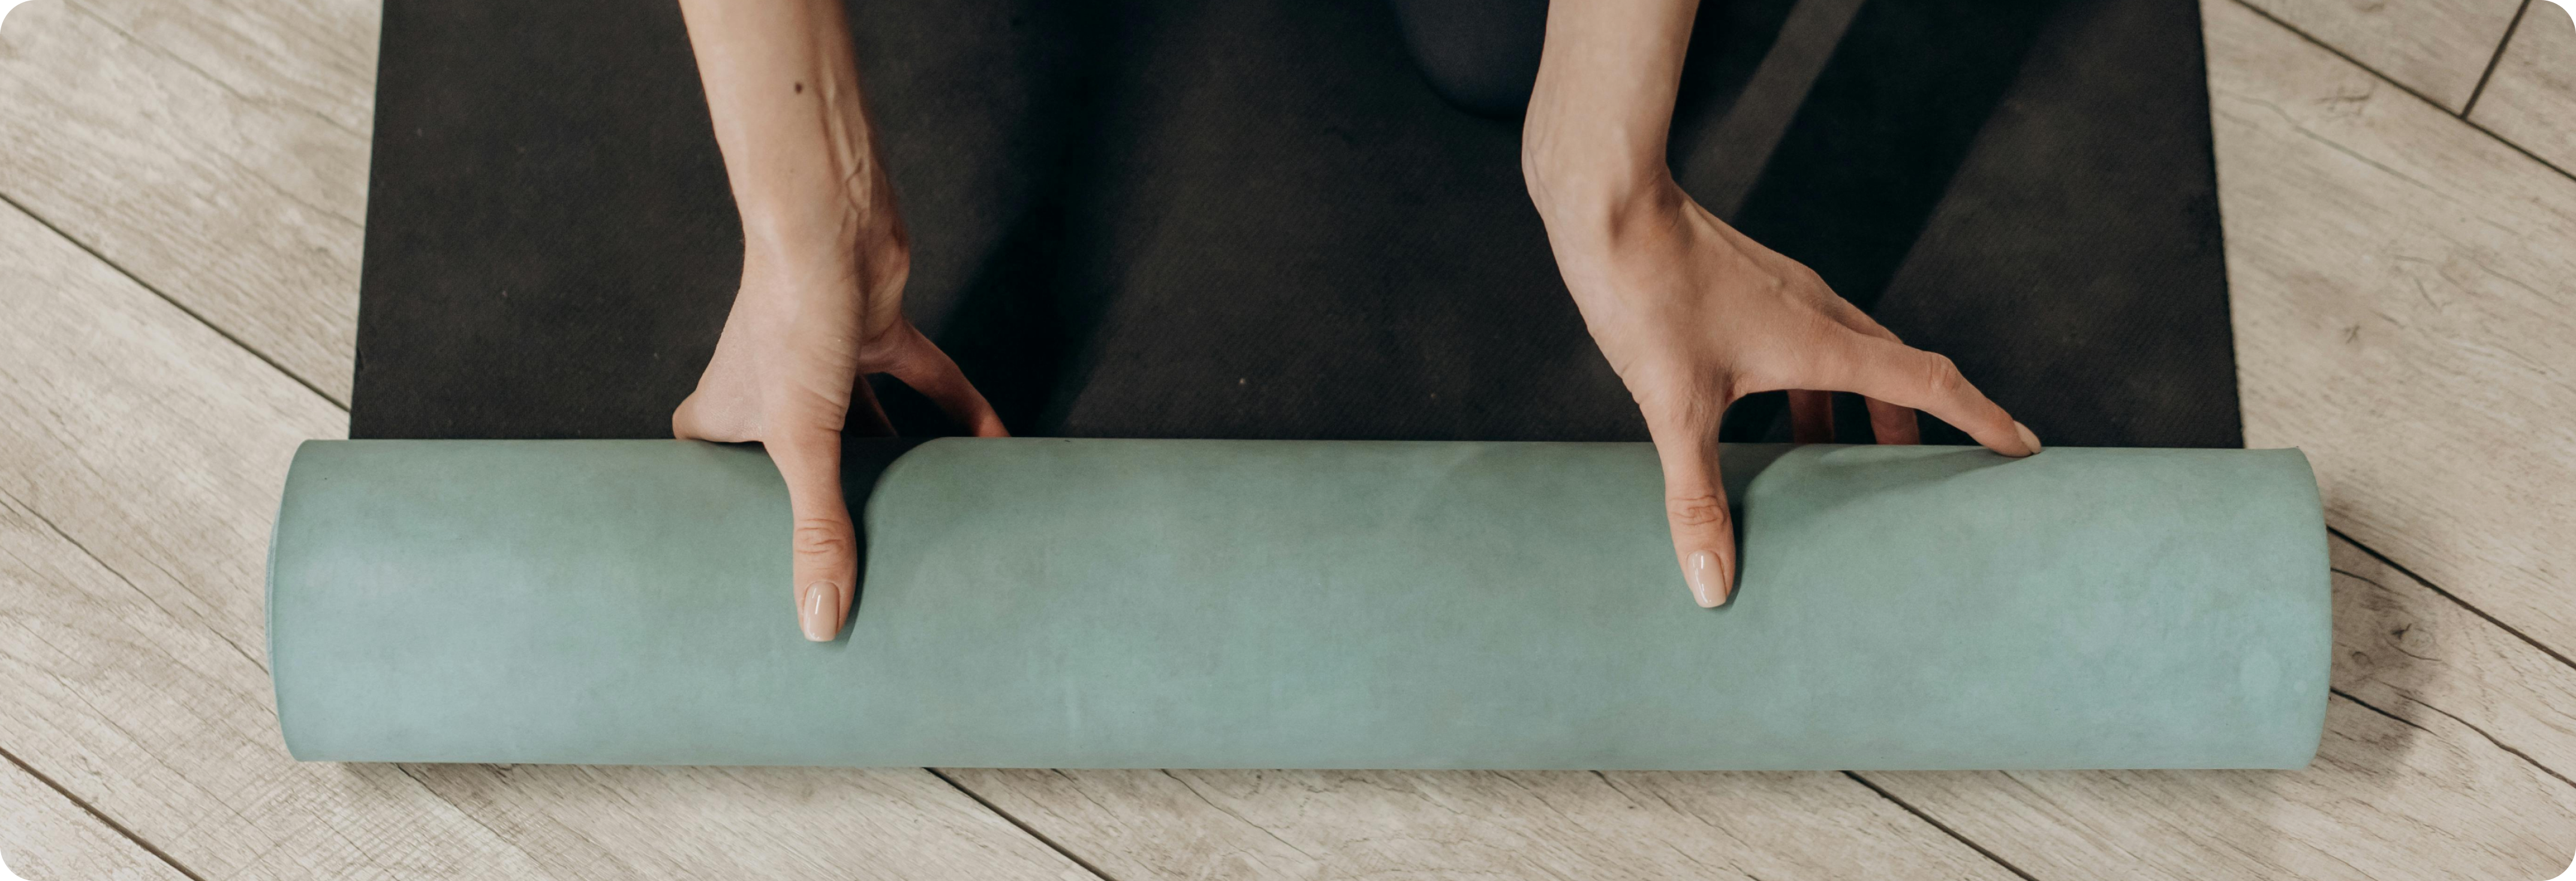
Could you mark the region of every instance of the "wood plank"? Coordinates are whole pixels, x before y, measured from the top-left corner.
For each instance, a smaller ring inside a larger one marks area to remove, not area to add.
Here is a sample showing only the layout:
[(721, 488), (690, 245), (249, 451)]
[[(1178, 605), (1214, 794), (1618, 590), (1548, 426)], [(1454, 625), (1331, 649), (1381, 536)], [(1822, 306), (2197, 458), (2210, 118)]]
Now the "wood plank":
[(2576, 182), (2232, 3), (2206, 2), (2215, 127), (2242, 404), (2249, 446), (2303, 448), (2319, 473), (2331, 525), (2564, 656), (2576, 656), (2576, 606), (2565, 599), (2576, 568), (2564, 541), (2576, 532), (2576, 309)]
[(876, 876), (1080, 877), (1080, 868), (922, 771), (741, 772), (722, 769), (546, 769), (533, 772), (292, 763), (279, 744), (261, 657), (260, 597), (267, 525), (295, 442), (340, 431), (338, 410), (24, 215), (0, 205), (0, 412), (0, 693), (11, 697), (0, 735), (13, 754), (205, 878), (548, 877), (825, 877)]
[(79, 6), (135, 42), (191, 68), (254, 104), (307, 111), (365, 140), (372, 129), (373, 88), (382, 0), (203, 0), (182, 4), (142, 0), (61, 0)]
[[(345, 402), (350, 388), (357, 286), (369, 146), (367, 136), (332, 117), (348, 108), (298, 106), (292, 96), (326, 87), (290, 83), (263, 90), (217, 82), (191, 63), (230, 70), (237, 81), (253, 80), (250, 61), (223, 68), (214, 49), (197, 50), (194, 60), (129, 38), (119, 24), (166, 34), (183, 16), (132, 11), (147, 0), (117, 0), (116, 15), (105, 16), (82, 0), (54, 0), (17, 8), (0, 43), (0, 107), (0, 195), (62, 230), (337, 401)], [(200, 17), (216, 17), (224, 7), (187, 5)]]
[(2252, 5), (2370, 68), (2456, 112), (2465, 108), (2524, 0), (2249, 0)]
[(2106, 877), (2211, 878), (2540, 879), (2553, 877), (2576, 851), (2576, 788), (2497, 748), (2463, 725), (2437, 715), (2426, 725), (2408, 724), (2339, 696), (2330, 703), (2325, 740), (2315, 763), (2301, 771), (1896, 773), (1864, 776), (2039, 879), (2084, 879)]
[(2339, 538), (2330, 543), (2335, 575), (2336, 662), (2326, 738), (2314, 765), (2299, 772), (2242, 772), (1863, 775), (2025, 870), (2045, 879), (2143, 875), (2167, 877), (2549, 878), (2576, 853), (2576, 791), (2564, 774), (2576, 766), (2576, 669)]
[[(2407, 721), (2428, 727), (2443, 717), (2468, 727), (2480, 736), (2563, 778), (2576, 778), (2576, 670), (2346, 541), (2336, 538), (2330, 548), (2336, 578), (2334, 688), (2357, 701)], [(2558, 842), (2576, 856), (2576, 837)]]
[(1094, 879), (1093, 875), (923, 769), (724, 768), (708, 767), (408, 765), (404, 771), (536, 859), (554, 877), (619, 881), (636, 878), (810, 878), (814, 879), (985, 878)]
[(17, 765), (0, 760), (0, 865), (0, 877), (39, 881), (109, 879), (116, 881), (187, 881), (182, 873), (127, 839)]
[(2576, 24), (2565, 9), (2551, 2), (2534, 2), (2511, 36), (2482, 95), (2470, 113), (2469, 119), (2564, 171), (2576, 172)]
[(1004, 771), (953, 769), (943, 772), (1021, 822), (1115, 878), (1528, 877), (1603, 879), (1660, 878), (1974, 878), (2010, 881), (2012, 873), (1840, 774), (1299, 771)]
[[(0, 489), (34, 509), (182, 622), (232, 637), (254, 657), (262, 644), (265, 541), (285, 466), (301, 439), (343, 436), (346, 416), (17, 211), (0, 206), (0, 314), (9, 315), (0, 349)], [(55, 4), (38, 3), (11, 15), (10, 31), (17, 32), (17, 16)]]

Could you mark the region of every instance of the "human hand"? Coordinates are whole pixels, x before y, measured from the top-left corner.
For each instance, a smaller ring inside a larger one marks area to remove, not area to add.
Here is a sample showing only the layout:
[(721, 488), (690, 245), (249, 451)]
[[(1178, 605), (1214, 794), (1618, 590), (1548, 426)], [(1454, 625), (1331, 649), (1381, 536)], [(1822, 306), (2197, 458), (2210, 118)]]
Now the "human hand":
[(792, 518), (792, 584), (801, 630), (810, 641), (833, 640), (853, 600), (857, 577), (857, 539), (840, 480), (841, 439), (845, 421), (866, 434), (891, 435), (891, 427), (863, 377), (886, 372), (921, 392), (977, 437), (1006, 434), (996, 413), (948, 356), (901, 315), (900, 298), (908, 267), (908, 249), (889, 200), (882, 216), (862, 225), (858, 245), (809, 256), (771, 255), (756, 249), (746, 257), (742, 282), (711, 361), (694, 391), (673, 413), (674, 436), (714, 441), (762, 443), (787, 484)]
[(788, 486), (792, 518), (792, 587), (801, 630), (811, 641), (833, 640), (852, 603), (857, 579), (857, 538), (840, 483), (841, 431), (854, 415), (860, 432), (893, 433), (863, 377), (886, 372), (919, 391), (977, 436), (1004, 435), (1000, 419), (952, 361), (902, 316), (901, 295), (910, 268), (908, 238), (863, 100), (845, 7), (839, 0), (784, 0), (758, 3), (682, 0), (682, 10), (745, 236), (744, 276), (713, 356), (693, 393), (673, 413), (673, 433), (680, 438), (762, 443)]
[(1648, 176), (1633, 192), (1605, 196), (1552, 191), (1537, 171), (1532, 183), (1562, 273), (1595, 340), (1642, 410), (1664, 471), (1668, 519), (1676, 555), (1695, 600), (1705, 608), (1726, 603), (1738, 571), (1731, 513), (1719, 470), (1718, 428), (1724, 409), (1747, 394), (1787, 389), (1798, 442), (1828, 441), (1832, 435), (1831, 390), (1865, 394), (1875, 438), (1882, 443), (1917, 444), (1916, 408), (1958, 427), (1995, 452), (2020, 458), (2041, 451), (2039, 440), (1968, 382), (1948, 358), (1912, 348), (1831, 290), (1812, 270), (1755, 242), (1710, 214), (1663, 175)]

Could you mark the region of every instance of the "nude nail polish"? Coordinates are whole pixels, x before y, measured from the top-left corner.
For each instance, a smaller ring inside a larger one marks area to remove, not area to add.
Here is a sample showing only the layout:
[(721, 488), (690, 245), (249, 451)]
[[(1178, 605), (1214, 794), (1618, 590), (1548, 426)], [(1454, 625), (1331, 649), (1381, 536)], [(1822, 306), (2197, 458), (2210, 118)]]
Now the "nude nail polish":
[(816, 582), (806, 587), (800, 606), (800, 622), (806, 639), (818, 642), (828, 642), (836, 637), (841, 618), (837, 589), (830, 582)]
[(1722, 562), (1710, 552), (1700, 551), (1690, 555), (1686, 568), (1687, 581), (1696, 601), (1704, 608), (1714, 608), (1724, 603), (1731, 589), (1731, 578)]
[(2031, 431), (2024, 425), (2016, 421), (2014, 425), (2020, 440), (2035, 454), (2044, 450), (2041, 443)]

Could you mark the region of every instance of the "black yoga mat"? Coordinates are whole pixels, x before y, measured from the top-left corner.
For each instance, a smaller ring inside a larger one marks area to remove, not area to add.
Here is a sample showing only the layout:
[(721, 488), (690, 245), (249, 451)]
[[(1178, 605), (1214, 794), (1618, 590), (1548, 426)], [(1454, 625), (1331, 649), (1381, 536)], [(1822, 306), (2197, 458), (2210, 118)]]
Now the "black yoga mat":
[[(1518, 121), (1474, 116), (1443, 101), (1412, 62), (1397, 14), (1384, 0), (1064, 3), (1020, 0), (852, 2), (859, 61), (916, 244), (908, 313), (957, 358), (1018, 434), (1305, 439), (1643, 440), (1644, 427), (1566, 296), (1518, 174)], [(1679, 178), (1704, 203), (1821, 276), (1911, 342), (1943, 353), (2053, 446), (2227, 447), (2241, 445), (2198, 13), (2192, 0), (1708, 0), (1700, 14), (1671, 146)], [(678, 9), (671, 2), (387, 0), (385, 11), (351, 436), (364, 438), (659, 437), (711, 352), (738, 277), (741, 239)], [(1735, 407), (1726, 440), (1785, 440), (1784, 409), (1775, 395)], [(899, 428), (921, 435), (946, 429), (923, 402), (879, 380)], [(1865, 440), (1866, 421), (1844, 400), (1843, 438)], [(1927, 418), (1927, 442), (1966, 442)]]

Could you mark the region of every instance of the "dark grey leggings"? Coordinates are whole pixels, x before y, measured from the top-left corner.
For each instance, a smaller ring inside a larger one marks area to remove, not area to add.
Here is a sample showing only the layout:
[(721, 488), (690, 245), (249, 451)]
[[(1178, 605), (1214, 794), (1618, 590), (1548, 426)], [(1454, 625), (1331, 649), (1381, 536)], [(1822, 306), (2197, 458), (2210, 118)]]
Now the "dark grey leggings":
[(1548, 0), (1391, 0), (1414, 61), (1437, 92), (1453, 104), (1479, 115), (1508, 118), (1520, 115), (1527, 105), (1540, 60)]

